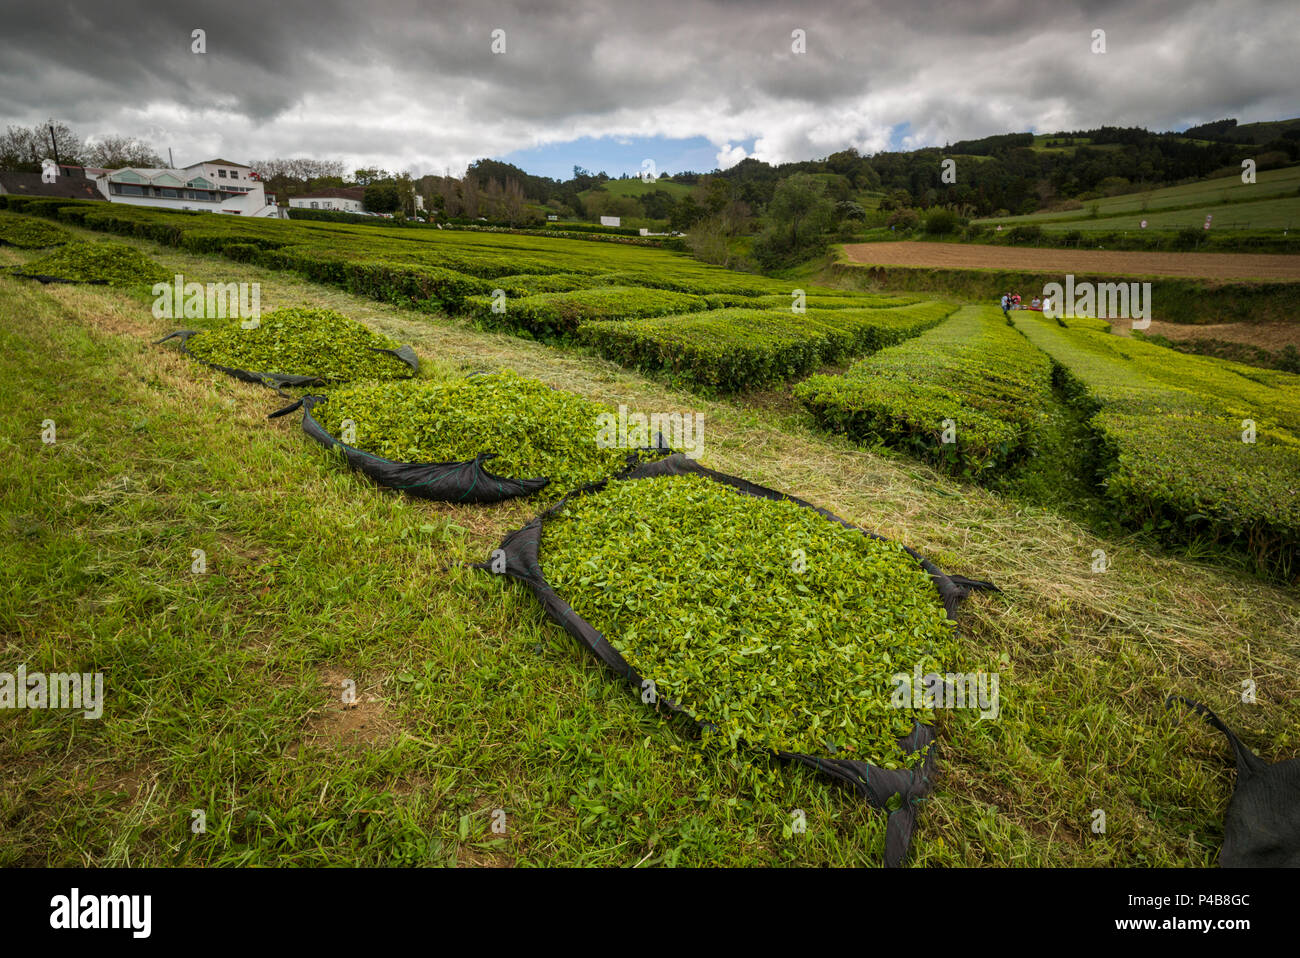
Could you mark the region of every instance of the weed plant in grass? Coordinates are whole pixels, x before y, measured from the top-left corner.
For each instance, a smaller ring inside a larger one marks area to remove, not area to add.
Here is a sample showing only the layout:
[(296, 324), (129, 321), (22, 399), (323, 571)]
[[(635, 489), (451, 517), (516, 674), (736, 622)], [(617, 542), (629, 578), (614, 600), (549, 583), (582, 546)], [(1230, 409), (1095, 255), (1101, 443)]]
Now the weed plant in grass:
[(78, 282), (99, 282), (118, 287), (137, 287), (171, 279), (166, 270), (134, 248), (113, 242), (70, 242), (47, 254), (29, 262), (20, 271), (28, 276), (39, 276)]
[(188, 349), (196, 358), (213, 364), (267, 374), (315, 376), (330, 382), (398, 379), (411, 375), (411, 366), (382, 350), (395, 350), (399, 344), (330, 309), (290, 307), (263, 314), (257, 327), (246, 330), (238, 320), (192, 337), (187, 342)]
[(419, 380), (395, 383), (368, 383), (339, 388), (312, 413), (329, 433), (339, 437), (344, 419), (355, 423), (355, 439), (350, 445), (394, 462), (468, 462), (482, 453), (496, 454), (486, 467), (492, 474), (514, 479), (549, 478), (548, 492), (567, 491), (614, 475), (626, 466), (627, 450), (597, 446), (598, 418), (607, 409), (566, 391), (552, 389), (539, 381), (506, 372), (446, 382)]
[(732, 749), (742, 742), (756, 747), (857, 759), (893, 769), (914, 762), (896, 744), (925, 713), (892, 705), (893, 675), (951, 671), (957, 654), (954, 628), (928, 575), (902, 547), (847, 528), (793, 502), (749, 497), (706, 477), (689, 475), (612, 482), (598, 493), (572, 499), (544, 524), (539, 559), (548, 582), (580, 615), (601, 632), (638, 673), (694, 719), (717, 727), (706, 736)]

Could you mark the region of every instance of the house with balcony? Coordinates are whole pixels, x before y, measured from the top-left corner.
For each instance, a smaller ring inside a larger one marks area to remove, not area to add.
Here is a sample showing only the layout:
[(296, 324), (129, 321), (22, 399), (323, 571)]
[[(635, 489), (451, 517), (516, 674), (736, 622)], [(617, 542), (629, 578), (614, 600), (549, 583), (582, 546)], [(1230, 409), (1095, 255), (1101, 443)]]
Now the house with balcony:
[(273, 199), (269, 202), (258, 174), (248, 166), (214, 158), (179, 169), (128, 168), (104, 172), (95, 181), (104, 197), (111, 202), (175, 209), (196, 210), (259, 217), (280, 217), (280, 212)]

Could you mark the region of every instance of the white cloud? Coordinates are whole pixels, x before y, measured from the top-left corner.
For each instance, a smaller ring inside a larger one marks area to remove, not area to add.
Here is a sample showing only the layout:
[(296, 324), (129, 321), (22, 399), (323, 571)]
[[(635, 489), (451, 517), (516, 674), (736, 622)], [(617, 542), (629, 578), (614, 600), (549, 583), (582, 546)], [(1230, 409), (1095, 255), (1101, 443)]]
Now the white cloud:
[[(1073, 129), (1108, 124), (1165, 128), (1234, 115), (1246, 122), (1294, 113), (1300, 66), (1292, 45), (1300, 30), (1300, 6), (1257, 1), (1156, 0), (1136, 6), (1089, 0), (1064, 13), (1024, 0), (965, 5), (919, 0), (893, 6), (828, 1), (797, 15), (769, 0), (753, 0), (742, 15), (718, 0), (583, 3), (560, 0), (441, 0), (435, 10), (412, 0), (280, 0), (273, 8), (246, 0), (223, 0), (221, 22), (198, 0), (173, 0), (165, 9), (148, 0), (82, 5), (74, 18), (47, 0), (10, 0), (0, 44), (0, 123), (33, 124), (53, 115), (81, 133), (134, 135), (181, 156), (222, 155), (245, 161), (289, 154), (341, 159), (345, 165), (460, 172), (473, 159), (588, 137), (703, 137), (716, 148), (720, 168), (752, 156), (772, 163), (817, 157), (851, 146), (868, 153), (889, 148), (894, 129), (906, 126), (905, 148), (1011, 131)], [(208, 28), (208, 54), (190, 55), (188, 34), (196, 23)], [(791, 27), (807, 29), (808, 53), (789, 54)], [(1107, 29), (1108, 54), (1089, 53), (1090, 30)], [(508, 53), (489, 53), (490, 31), (507, 28)]]
[(743, 146), (738, 144), (734, 146), (727, 142), (716, 154), (716, 161), (719, 169), (728, 169), (747, 157), (747, 153)]

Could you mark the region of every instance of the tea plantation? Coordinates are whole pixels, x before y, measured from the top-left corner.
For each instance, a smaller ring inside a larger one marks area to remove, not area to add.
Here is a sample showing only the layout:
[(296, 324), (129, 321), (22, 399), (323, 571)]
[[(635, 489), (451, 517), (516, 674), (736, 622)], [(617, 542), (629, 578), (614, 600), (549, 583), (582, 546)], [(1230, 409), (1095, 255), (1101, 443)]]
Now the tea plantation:
[[(548, 236), (416, 226), (251, 220), (95, 203), (0, 197), (0, 495), (6, 523), (0, 557), (11, 584), (0, 603), (0, 647), (32, 668), (102, 670), (110, 693), (103, 722), (73, 722), (47, 709), (0, 721), (0, 865), (876, 865), (883, 859), (889, 806), (860, 800), (871, 776), (891, 772), (923, 783), (909, 865), (1183, 866), (1212, 864), (1219, 850), (1230, 768), (1212, 729), (1171, 721), (1161, 706), (1170, 692), (1208, 701), (1270, 760), (1289, 757), (1299, 716), (1300, 376), (1174, 352), (1089, 320), (1056, 321), (948, 296), (856, 289), (831, 270), (785, 279), (727, 271), (626, 236)], [(482, 503), (392, 494), (307, 437), (273, 391), (210, 366), (301, 376), (322, 429), (393, 463), (464, 462), (493, 452), (498, 476), (552, 479), (546, 494)], [(595, 423), (642, 413), (701, 417), (701, 471), (722, 479), (629, 476), (638, 444), (597, 445)], [(187, 318), (186, 352), (155, 344), (178, 325), (151, 311), (153, 282), (259, 283), (266, 312), (251, 327), (226, 317)], [(996, 715), (890, 699), (891, 682), (914, 667), (1002, 681)], [(1084, 489), (1102, 522), (1052, 499), (1054, 475)], [(663, 701), (612, 680), (619, 667), (652, 677)], [(575, 642), (575, 615), (603, 633)], [(207, 811), (207, 833), (190, 831), (192, 809)], [(1108, 815), (1104, 834), (1089, 827), (1099, 803)], [(1235, 705), (1249, 680), (1259, 704)], [(1037, 476), (1038, 500), (1016, 491)], [(940, 746), (915, 745), (922, 725)]]

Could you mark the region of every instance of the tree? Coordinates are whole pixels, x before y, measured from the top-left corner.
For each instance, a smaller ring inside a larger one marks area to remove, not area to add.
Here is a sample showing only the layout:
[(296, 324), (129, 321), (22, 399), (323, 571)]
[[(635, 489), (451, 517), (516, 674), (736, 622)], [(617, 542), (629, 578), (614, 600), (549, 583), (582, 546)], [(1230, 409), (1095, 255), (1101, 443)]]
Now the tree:
[(80, 165), (85, 150), (80, 140), (65, 123), (53, 124), (54, 146), (51, 141), (50, 125), (38, 124), (30, 128), (10, 126), (0, 138), (0, 169), (12, 172), (41, 172), (44, 159), (55, 159), (56, 153), (59, 164)]
[(480, 203), (480, 194), (477, 179), (468, 173), (461, 182), (461, 203), (464, 216), (473, 219), (479, 217)]
[(506, 180), (503, 196), (503, 214), (512, 227), (523, 219), (525, 206), (525, 195), (522, 185), (514, 177)]
[(378, 213), (391, 213), (401, 209), (401, 198), (395, 183), (388, 181), (387, 182), (373, 183), (365, 187), (363, 203), (367, 211)]
[(671, 212), (669, 225), (672, 230), (678, 232), (686, 232), (694, 224), (700, 220), (706, 215), (692, 197), (688, 195), (678, 202)]
[(164, 161), (147, 143), (131, 137), (114, 135), (107, 135), (88, 142), (85, 155), (86, 166), (116, 169), (128, 167), (147, 168), (164, 168)]
[(788, 230), (789, 249), (796, 252), (815, 243), (829, 224), (833, 208), (831, 202), (825, 195), (825, 183), (808, 174), (798, 173), (778, 183), (767, 212), (777, 231)]

